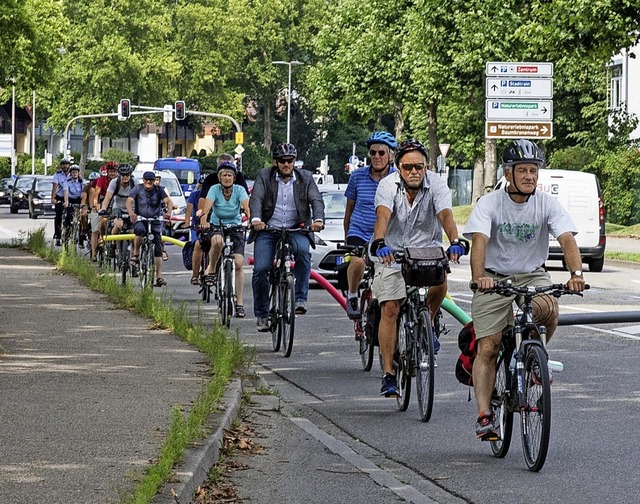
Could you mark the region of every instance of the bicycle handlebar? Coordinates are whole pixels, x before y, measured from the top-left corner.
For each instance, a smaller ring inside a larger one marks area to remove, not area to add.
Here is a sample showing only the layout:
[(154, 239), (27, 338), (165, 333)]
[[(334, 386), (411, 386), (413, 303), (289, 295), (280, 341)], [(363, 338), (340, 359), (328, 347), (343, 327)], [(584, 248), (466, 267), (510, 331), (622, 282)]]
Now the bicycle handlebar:
[(264, 231), (274, 233), (281, 233), (283, 232), (288, 233), (292, 233), (299, 232), (307, 234), (312, 232), (310, 228), (303, 227), (295, 228), (281, 228), (275, 227), (268, 226), (257, 232), (262, 232)]
[[(485, 290), (484, 293), (490, 294), (494, 293), (505, 296), (516, 294), (528, 295), (532, 296), (543, 293), (549, 293), (555, 297), (559, 297), (566, 294), (577, 295), (583, 296), (582, 292), (576, 292), (569, 289), (566, 284), (554, 284), (542, 286), (514, 286), (511, 281), (501, 281), (495, 283), (493, 288)], [(478, 287), (477, 282), (470, 282), (469, 286), (471, 290), (476, 291)], [(590, 285), (585, 283), (585, 290), (590, 289)]]

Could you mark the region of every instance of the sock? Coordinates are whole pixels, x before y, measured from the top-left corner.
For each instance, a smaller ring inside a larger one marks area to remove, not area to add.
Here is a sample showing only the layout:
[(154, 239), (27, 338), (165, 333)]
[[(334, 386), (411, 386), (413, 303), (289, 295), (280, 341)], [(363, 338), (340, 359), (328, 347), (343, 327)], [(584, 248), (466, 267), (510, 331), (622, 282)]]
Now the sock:
[(352, 292), (348, 292), (347, 298), (350, 299), (359, 297), (357, 292), (353, 293)]

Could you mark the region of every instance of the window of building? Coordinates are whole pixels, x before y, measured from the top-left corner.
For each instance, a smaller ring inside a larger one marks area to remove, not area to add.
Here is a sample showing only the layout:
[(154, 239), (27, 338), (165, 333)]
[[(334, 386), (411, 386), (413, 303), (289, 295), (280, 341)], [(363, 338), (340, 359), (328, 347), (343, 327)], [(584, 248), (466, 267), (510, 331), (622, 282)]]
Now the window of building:
[(610, 67), (610, 85), (609, 94), (610, 98), (609, 103), (610, 109), (614, 110), (618, 109), (622, 106), (623, 98), (623, 78), (622, 65), (615, 65)]

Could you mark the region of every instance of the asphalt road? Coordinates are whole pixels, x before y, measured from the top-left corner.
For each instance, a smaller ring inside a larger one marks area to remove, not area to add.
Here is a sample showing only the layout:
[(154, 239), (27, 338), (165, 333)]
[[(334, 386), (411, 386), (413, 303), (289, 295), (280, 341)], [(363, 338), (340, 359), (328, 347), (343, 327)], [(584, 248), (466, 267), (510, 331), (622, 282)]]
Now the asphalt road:
[[(351, 470), (364, 471), (341, 450), (326, 461), (328, 449), (323, 432), (351, 449), (424, 497), (423, 502), (462, 502), (529, 503), (533, 501), (567, 503), (634, 501), (640, 490), (637, 420), (640, 416), (640, 384), (636, 378), (640, 349), (640, 323), (560, 327), (550, 345), (550, 358), (564, 362), (564, 371), (554, 375), (553, 395), (552, 439), (546, 465), (540, 473), (529, 473), (524, 465), (517, 428), (510, 452), (504, 460), (491, 457), (490, 447), (474, 438), (475, 402), (467, 402), (469, 389), (459, 384), (454, 376), (459, 324), (447, 316), (450, 333), (443, 338), (436, 376), (436, 398), (431, 422), (420, 422), (414, 399), (406, 413), (397, 412), (395, 400), (379, 398), (380, 375), (376, 364), (370, 373), (362, 372), (350, 322), (335, 302), (323, 289), (311, 288), (308, 315), (297, 317), (293, 354), (289, 359), (272, 352), (270, 336), (255, 331), (250, 295), (245, 296), (248, 318), (231, 322), (243, 340), (255, 350), (255, 365), (268, 383), (278, 389), (284, 409), (263, 428), (270, 440), (268, 455), (251, 457), (249, 470), (236, 475), (240, 496), (256, 502), (275, 502), (267, 496), (273, 487), (279, 488), (278, 502), (343, 502), (342, 496), (353, 502), (391, 502), (401, 497), (387, 487), (353, 478)], [(640, 270), (608, 261), (603, 272), (584, 274), (593, 288), (582, 299), (574, 297), (561, 299), (563, 313), (637, 310), (640, 298)], [(168, 291), (175, 300), (186, 302), (207, 321), (215, 318), (214, 306), (200, 306), (174, 247), (169, 247), (171, 259), (167, 264)], [(450, 279), (450, 292), (461, 307), (469, 310), (468, 264), (456, 265)], [(559, 281), (567, 279), (558, 262), (551, 275)], [(8, 227), (4, 207), (0, 211), (0, 233)], [(245, 292), (250, 293), (250, 268), (246, 267)], [(274, 442), (274, 424), (281, 438), (298, 442)], [(311, 486), (291, 485), (294, 481), (315, 481)], [(353, 490), (362, 484), (362, 495)], [(323, 466), (320, 462), (346, 465)]]

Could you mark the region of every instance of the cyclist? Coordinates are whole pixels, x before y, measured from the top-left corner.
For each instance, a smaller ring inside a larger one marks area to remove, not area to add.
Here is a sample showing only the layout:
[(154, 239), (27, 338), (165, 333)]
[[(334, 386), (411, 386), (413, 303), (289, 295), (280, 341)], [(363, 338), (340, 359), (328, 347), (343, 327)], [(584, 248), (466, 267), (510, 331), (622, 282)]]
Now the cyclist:
[[(79, 177), (80, 167), (76, 164), (72, 164), (69, 169), (69, 175), (62, 185), (63, 191), (63, 204), (65, 211), (64, 226), (66, 227), (70, 226), (74, 215), (74, 209), (70, 205), (75, 204), (82, 205), (83, 187), (83, 180)], [(81, 216), (81, 223), (80, 228), (79, 245), (82, 249), (84, 236)], [(86, 216), (86, 208), (85, 211)]]
[[(371, 291), (381, 305), (381, 317), (378, 334), (385, 375), (382, 380), (381, 395), (395, 398), (399, 393), (393, 369), (393, 358), (397, 336), (397, 319), (402, 301), (406, 296), (406, 286), (400, 270), (392, 266), (394, 259), (393, 252), (403, 250), (405, 246), (422, 247), (441, 247), (443, 228), (451, 244), (447, 252), (453, 262), (467, 251), (458, 239), (458, 234), (451, 207), (451, 193), (445, 182), (435, 173), (428, 170), (428, 157), (426, 148), (418, 140), (408, 139), (399, 145), (395, 155), (395, 164), (399, 171), (383, 179), (380, 183), (375, 197), (376, 219), (371, 249), (371, 253), (379, 258), (380, 262), (375, 265), (375, 276)], [(442, 285), (429, 287), (427, 301), (433, 320), (447, 292), (447, 280)], [(439, 350), (440, 342), (434, 337), (434, 354)]]
[[(355, 171), (351, 174), (345, 193), (347, 199), (344, 218), (345, 244), (355, 246), (366, 246), (372, 238), (376, 216), (374, 204), (375, 195), (379, 182), (390, 173), (395, 171), (392, 165), (394, 151), (397, 147), (396, 139), (389, 133), (385, 131), (376, 131), (366, 140), (366, 145), (369, 150), (370, 165)], [(347, 303), (347, 314), (350, 319), (355, 320), (361, 318), (358, 294), (358, 288), (363, 278), (366, 266), (364, 258), (352, 256), (347, 271), (348, 286)]]
[(110, 182), (118, 175), (118, 163), (114, 161), (110, 161), (100, 168), (100, 175), (90, 193), (90, 206), (91, 210), (90, 219), (92, 232), (91, 241), (92, 259), (95, 259), (97, 246), (102, 245), (103, 241), (102, 237), (105, 233), (104, 224), (104, 219), (100, 219), (99, 212)]
[(198, 211), (198, 204), (202, 190), (202, 186), (205, 176), (201, 175), (194, 190), (189, 196), (186, 207), (185, 216), (185, 220), (184, 227), (189, 230), (190, 239), (193, 243), (192, 272), (191, 285), (199, 285), (199, 276), (203, 249), (197, 231), (191, 227), (199, 224)]
[[(154, 171), (155, 175), (154, 185), (156, 186), (160, 186), (161, 184), (162, 175), (160, 171), (156, 170)], [(166, 249), (165, 242), (162, 242), (162, 260), (167, 262), (168, 258), (168, 253), (167, 255)], [(170, 195), (168, 191), (167, 191), (165, 187), (164, 189), (166, 193), (170, 198)], [(165, 233), (164, 233), (166, 226), (163, 226), (163, 234), (167, 234)], [(165, 213), (167, 209), (163, 207), (163, 213)]]
[[(297, 228), (303, 225), (314, 231), (321, 231), (324, 226), (324, 202), (310, 172), (294, 168), (297, 151), (293, 144), (285, 143), (276, 146), (273, 153), (274, 165), (259, 171), (250, 200), (251, 220), (252, 229), (250, 234), (249, 241), (255, 240), (254, 251), (254, 267), (252, 281), (254, 304), (254, 314), (257, 319), (257, 329), (263, 333), (269, 330), (268, 312), (269, 308), (268, 290), (266, 286), (268, 282), (267, 276), (274, 257), (278, 236), (272, 233), (260, 233), (267, 225), (278, 228)], [(313, 237), (294, 232), (291, 236), (295, 258), (294, 274), (295, 280), (295, 313), (304, 315), (307, 311), (305, 304), (307, 300), (311, 262), (309, 247), (313, 241)]]
[(52, 187), (51, 200), (55, 210), (54, 227), (54, 238), (56, 246), (60, 246), (61, 232), (64, 209), (64, 200), (63, 183), (67, 180), (69, 173), (69, 168), (71, 164), (70, 160), (66, 158), (61, 158), (59, 165), (60, 169), (54, 174)]
[(216, 159), (216, 171), (207, 175), (202, 184), (201, 197), (198, 208), (201, 209), (205, 198), (208, 194), (211, 187), (214, 185), (219, 183), (217, 170), (219, 170), (222, 165), (226, 163), (231, 163), (227, 166), (232, 166), (236, 167), (237, 175), (234, 183), (243, 187), (249, 195), (249, 189), (243, 173), (237, 170), (237, 166), (233, 155), (226, 153), (221, 153)]
[[(114, 220), (111, 234), (115, 235), (127, 230), (130, 223), (128, 223), (126, 229), (122, 215), (127, 213), (126, 201), (135, 184), (132, 178), (133, 167), (127, 164), (123, 164), (118, 167), (118, 172), (119, 176), (110, 181), (102, 205), (100, 213), (105, 218), (103, 221), (103, 229), (106, 222), (106, 216), (109, 212)], [(111, 246), (107, 248), (110, 256), (113, 254), (114, 250)]]
[[(219, 184), (212, 186), (206, 197), (203, 210), (203, 214), (200, 219), (200, 225), (206, 231), (209, 227), (209, 222), (214, 225), (224, 226), (228, 225), (237, 226), (243, 224), (240, 213), (242, 209), (246, 215), (250, 215), (249, 210), (249, 196), (243, 187), (234, 183), (237, 175), (237, 169), (235, 165), (231, 166), (231, 162), (227, 162), (220, 167), (218, 171)], [(243, 270), (245, 241), (245, 229), (230, 232), (230, 237), (233, 244), (233, 250), (235, 261), (236, 315), (239, 319), (246, 316), (243, 304), (243, 294), (244, 274)], [(224, 232), (220, 230), (215, 232), (211, 237), (211, 245), (209, 255), (210, 261), (205, 276), (205, 282), (209, 285), (214, 285), (217, 263), (221, 253), (225, 237)], [(207, 217), (212, 209), (211, 216), (207, 223)]]
[[(90, 236), (87, 237), (90, 239), (90, 254), (92, 262), (96, 260), (95, 254), (94, 236), (97, 232), (98, 228), (98, 223), (93, 223), (93, 198), (97, 181), (100, 177), (100, 173), (96, 172), (91, 172), (88, 177), (89, 183), (84, 185), (82, 192), (81, 205), (81, 209), (83, 220), (83, 225), (87, 235), (91, 232)], [(97, 239), (96, 237), (95, 244), (97, 244)], [(92, 213), (88, 214), (89, 210)]]
[[(170, 218), (173, 205), (164, 187), (155, 185), (155, 175), (153, 171), (148, 171), (143, 173), (143, 183), (135, 186), (131, 191), (126, 201), (126, 208), (134, 228), (135, 237), (131, 259), (131, 269), (137, 269), (139, 262), (139, 248), (143, 241), (143, 237), (147, 235), (147, 226), (141, 221), (137, 221), (138, 216), (149, 218), (162, 216), (163, 204), (166, 205), (165, 220)], [(149, 226), (149, 230), (154, 236), (154, 252), (156, 277), (156, 286), (161, 287), (167, 284), (161, 274), (162, 256), (162, 222), (155, 222)]]
[[(464, 236), (474, 239), (471, 255), (471, 275), (478, 288), (472, 299), (472, 315), (477, 341), (477, 353), (472, 372), (478, 410), (476, 434), (481, 440), (496, 435), (489, 402), (494, 388), (497, 357), (504, 328), (513, 324), (512, 297), (493, 295), (483, 295), (483, 291), (492, 288), (495, 281), (509, 279), (517, 286), (534, 285), (550, 285), (551, 281), (544, 264), (548, 256), (550, 234), (556, 237), (561, 246), (571, 275), (567, 285), (572, 291), (581, 292), (585, 284), (581, 269), (582, 260), (574, 237), (576, 228), (568, 214), (555, 198), (536, 190), (539, 170), (545, 166), (544, 154), (534, 142), (520, 139), (509, 143), (502, 155), (504, 173), (508, 183), (504, 190), (492, 192), (479, 199), (465, 227)], [(547, 339), (551, 338), (557, 326), (558, 307), (556, 299), (546, 294), (534, 298), (534, 314), (536, 323), (543, 324), (547, 327)]]

